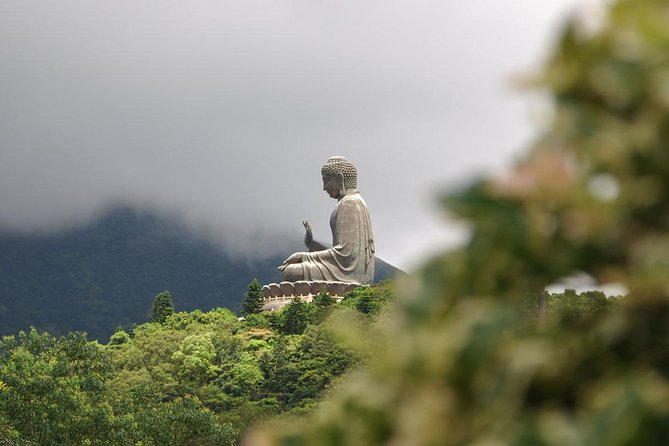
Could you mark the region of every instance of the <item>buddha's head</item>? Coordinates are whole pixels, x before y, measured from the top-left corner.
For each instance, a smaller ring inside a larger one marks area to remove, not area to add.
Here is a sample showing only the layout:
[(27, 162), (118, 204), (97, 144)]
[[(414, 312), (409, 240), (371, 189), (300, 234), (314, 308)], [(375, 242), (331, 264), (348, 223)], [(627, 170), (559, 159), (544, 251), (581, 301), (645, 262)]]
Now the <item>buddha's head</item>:
[(326, 164), (322, 167), (321, 171), (323, 180), (323, 190), (326, 191), (331, 198), (340, 199), (348, 192), (357, 190), (357, 170), (351, 162), (342, 156), (333, 156), (327, 160)]

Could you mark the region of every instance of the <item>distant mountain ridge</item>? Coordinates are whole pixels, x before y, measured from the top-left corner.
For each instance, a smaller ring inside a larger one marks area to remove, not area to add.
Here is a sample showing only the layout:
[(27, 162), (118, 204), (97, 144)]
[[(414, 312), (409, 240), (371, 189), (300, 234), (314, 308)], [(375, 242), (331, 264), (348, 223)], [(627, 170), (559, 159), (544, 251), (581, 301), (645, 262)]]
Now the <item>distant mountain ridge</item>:
[[(30, 325), (57, 335), (76, 330), (86, 331), (90, 337), (105, 340), (119, 324), (127, 327), (144, 322), (154, 295), (166, 289), (171, 290), (177, 311), (206, 310), (216, 307), (226, 307), (237, 311), (247, 285), (254, 277), (263, 283), (278, 282), (281, 274), (275, 269), (284, 259), (285, 255), (259, 260), (233, 259), (220, 247), (194, 236), (170, 218), (163, 215), (126, 208), (116, 208), (87, 226), (50, 236), (34, 236), (0, 233), (0, 335), (26, 330)], [(377, 258), (375, 282), (383, 280), (400, 271)]]

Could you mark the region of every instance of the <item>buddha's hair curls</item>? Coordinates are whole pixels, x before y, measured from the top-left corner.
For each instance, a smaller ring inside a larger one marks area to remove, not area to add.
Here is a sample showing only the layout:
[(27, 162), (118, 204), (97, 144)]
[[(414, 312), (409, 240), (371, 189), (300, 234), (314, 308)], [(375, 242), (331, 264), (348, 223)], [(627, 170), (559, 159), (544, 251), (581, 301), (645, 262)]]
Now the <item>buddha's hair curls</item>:
[(321, 172), (323, 176), (334, 177), (338, 177), (339, 173), (343, 175), (344, 183), (344, 189), (357, 189), (357, 168), (348, 160), (341, 156), (334, 156), (329, 158), (324, 166), (322, 167)]

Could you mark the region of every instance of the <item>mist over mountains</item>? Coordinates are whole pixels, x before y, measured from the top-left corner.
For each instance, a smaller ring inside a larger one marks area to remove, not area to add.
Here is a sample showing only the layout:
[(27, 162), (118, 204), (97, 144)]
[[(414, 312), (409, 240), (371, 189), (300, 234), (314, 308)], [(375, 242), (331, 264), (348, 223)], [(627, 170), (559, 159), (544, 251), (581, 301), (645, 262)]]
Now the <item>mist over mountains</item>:
[[(119, 206), (88, 225), (52, 235), (28, 235), (0, 231), (0, 335), (28, 329), (30, 325), (57, 335), (74, 330), (86, 331), (90, 337), (105, 340), (120, 325), (126, 327), (145, 322), (153, 297), (165, 289), (170, 290), (177, 311), (206, 310), (216, 307), (226, 307), (237, 311), (247, 285), (254, 277), (263, 283), (281, 281), (281, 274), (275, 269), (289, 253), (263, 258), (251, 259), (229, 255), (221, 246), (191, 232), (175, 218), (167, 215)], [(389, 277), (398, 270), (377, 258), (375, 282)]]

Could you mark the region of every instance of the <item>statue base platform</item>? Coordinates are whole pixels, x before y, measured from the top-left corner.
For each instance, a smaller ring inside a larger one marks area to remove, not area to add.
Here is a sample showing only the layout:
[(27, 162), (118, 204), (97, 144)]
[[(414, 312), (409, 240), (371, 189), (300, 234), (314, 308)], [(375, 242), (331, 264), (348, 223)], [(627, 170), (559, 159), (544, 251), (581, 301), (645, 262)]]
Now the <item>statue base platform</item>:
[(341, 300), (346, 292), (353, 290), (363, 285), (359, 283), (352, 283), (333, 281), (309, 281), (271, 283), (262, 287), (264, 296), (264, 304), (262, 308), (263, 311), (272, 311), (281, 308), (289, 303), (297, 296), (305, 302), (311, 302), (313, 297), (321, 293), (326, 293), (337, 300)]

